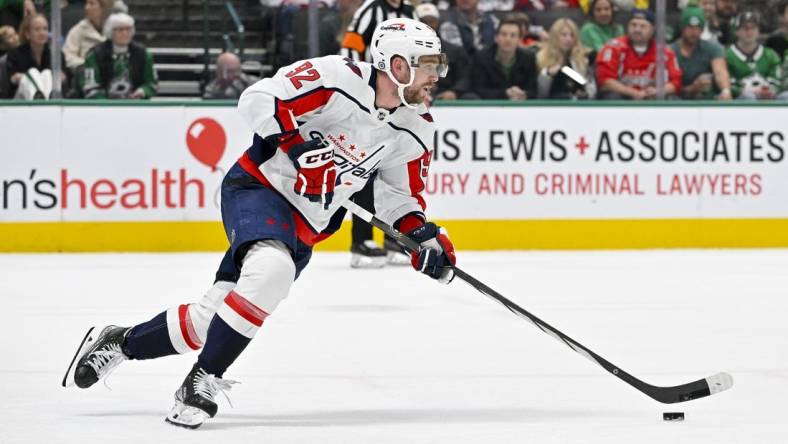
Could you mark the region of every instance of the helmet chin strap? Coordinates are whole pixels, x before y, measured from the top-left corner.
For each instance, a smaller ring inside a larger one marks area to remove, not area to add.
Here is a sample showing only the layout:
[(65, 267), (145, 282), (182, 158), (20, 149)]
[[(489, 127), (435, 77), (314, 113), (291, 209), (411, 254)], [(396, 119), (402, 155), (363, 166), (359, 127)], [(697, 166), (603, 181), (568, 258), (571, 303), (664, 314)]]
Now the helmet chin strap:
[(415, 69), (409, 65), (410, 73), (410, 78), (407, 84), (402, 83), (397, 80), (389, 69), (387, 72), (388, 76), (397, 87), (397, 92), (402, 104), (408, 108), (413, 109), (417, 109), (417, 105), (412, 105), (405, 100), (404, 95), (404, 89), (412, 85), (415, 79)]

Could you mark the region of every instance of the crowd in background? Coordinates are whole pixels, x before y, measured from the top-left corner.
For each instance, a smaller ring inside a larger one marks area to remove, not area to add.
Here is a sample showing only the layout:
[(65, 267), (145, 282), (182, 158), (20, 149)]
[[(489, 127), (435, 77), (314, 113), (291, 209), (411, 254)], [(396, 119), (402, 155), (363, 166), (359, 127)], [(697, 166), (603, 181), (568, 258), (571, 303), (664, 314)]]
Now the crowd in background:
[[(412, 17), (437, 30), (450, 63), (449, 75), (440, 81), (432, 97), (437, 100), (480, 99), (528, 100), (533, 99), (652, 99), (657, 96), (655, 14), (648, 0), (438, 0), (414, 5), (404, 0), (338, 0), (325, 2), (320, 27), (320, 55), (341, 54), (356, 60), (369, 60), (367, 50), (375, 24), (390, 17)], [(134, 41), (135, 22), (122, 0), (85, 0), (85, 18), (68, 30), (62, 46), (63, 77), (53, 80), (49, 46), (49, 23), (30, 0), (0, 0), (0, 61), (0, 98), (47, 98), (55, 81), (61, 82), (65, 97), (144, 99), (156, 95), (158, 79), (150, 51)], [(742, 0), (668, 0), (678, 19), (676, 25), (666, 30), (669, 43), (664, 50), (666, 95), (676, 99), (744, 99), (751, 100), (788, 99), (788, 0), (774, 2), (763, 0), (759, 9)], [(243, 73), (240, 58), (231, 52), (219, 55), (212, 81), (204, 87), (203, 98), (235, 98), (257, 78)], [(280, 28), (292, 33), (292, 16), (306, 5), (303, 0), (262, 0), (278, 10)], [(531, 23), (529, 14), (555, 13), (560, 16), (546, 29)], [(770, 35), (761, 35), (765, 18), (779, 17), (780, 27)]]
[[(441, 80), (433, 97), (440, 100), (469, 99), (623, 99), (640, 100), (657, 98), (655, 19), (653, 6), (644, 0), (455, 0), (452, 6), (444, 2), (419, 4), (414, 8), (401, 0), (366, 0), (356, 10), (345, 31), (335, 28), (333, 34), (323, 36), (324, 54), (334, 53), (337, 41), (342, 53), (355, 59), (367, 60), (368, 30), (378, 17), (407, 16), (420, 20), (437, 30), (450, 61), (449, 77)], [(736, 0), (680, 0), (674, 4), (678, 14), (677, 27), (666, 30), (669, 45), (664, 49), (666, 92), (668, 99), (788, 99), (788, 62), (785, 57), (788, 44), (788, 1), (753, 9)], [(565, 16), (553, 21), (549, 29), (533, 26), (528, 15), (530, 11), (544, 11), (552, 9), (565, 11)], [(761, 36), (764, 12), (780, 15), (782, 27), (770, 36)], [(340, 0), (337, 16), (348, 22), (353, 0)], [(510, 12), (501, 13), (501, 8), (515, 8)], [(576, 20), (582, 10), (586, 18)]]
[[(37, 99), (50, 97), (55, 82), (59, 82), (66, 97), (81, 97), (97, 99), (145, 99), (153, 97), (157, 90), (157, 78), (152, 55), (145, 47), (133, 41), (135, 30), (135, 22), (122, 0), (86, 0), (84, 9), (85, 17), (69, 30), (62, 45), (61, 58), (62, 73), (59, 79), (54, 79), (49, 41), (49, 22), (47, 16), (37, 10), (30, 0), (18, 1), (9, 0), (4, 6), (5, 23), (19, 21), (18, 30), (11, 23), (0, 27), (0, 98)], [(16, 16), (8, 12), (18, 7)]]

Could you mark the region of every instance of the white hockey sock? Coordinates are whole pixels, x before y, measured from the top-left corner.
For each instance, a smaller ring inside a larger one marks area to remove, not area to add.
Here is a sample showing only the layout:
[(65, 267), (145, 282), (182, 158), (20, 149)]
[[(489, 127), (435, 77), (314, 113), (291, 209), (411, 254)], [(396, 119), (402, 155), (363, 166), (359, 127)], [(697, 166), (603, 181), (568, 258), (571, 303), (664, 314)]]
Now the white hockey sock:
[(205, 341), (209, 324), (219, 306), (236, 284), (231, 282), (220, 281), (215, 283), (197, 303), (185, 304), (168, 309), (166, 313), (168, 334), (174, 349), (181, 354), (200, 349)]

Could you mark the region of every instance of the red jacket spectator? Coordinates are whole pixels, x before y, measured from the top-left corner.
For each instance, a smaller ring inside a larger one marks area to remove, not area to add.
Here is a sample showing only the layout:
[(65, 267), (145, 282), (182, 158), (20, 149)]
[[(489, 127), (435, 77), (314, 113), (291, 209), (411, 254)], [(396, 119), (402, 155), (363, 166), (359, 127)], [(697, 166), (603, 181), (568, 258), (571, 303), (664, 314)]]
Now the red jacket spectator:
[[(645, 54), (639, 55), (631, 45), (628, 36), (623, 36), (612, 40), (603, 47), (597, 56), (596, 63), (597, 69), (596, 73), (597, 83), (600, 87), (609, 79), (615, 79), (633, 88), (640, 90), (644, 89), (648, 86), (656, 86), (656, 45), (653, 38)], [(681, 89), (682, 81), (682, 72), (678, 65), (675, 54), (671, 48), (666, 46), (665, 50), (666, 58), (666, 66), (668, 73), (668, 82), (673, 84), (677, 92)]]

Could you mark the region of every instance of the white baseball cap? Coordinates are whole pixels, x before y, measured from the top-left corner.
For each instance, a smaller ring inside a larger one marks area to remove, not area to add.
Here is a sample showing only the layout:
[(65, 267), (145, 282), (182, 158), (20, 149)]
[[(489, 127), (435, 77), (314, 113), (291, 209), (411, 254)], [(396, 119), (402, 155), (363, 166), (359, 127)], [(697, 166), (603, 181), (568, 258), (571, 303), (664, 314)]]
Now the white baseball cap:
[(425, 17), (431, 17), (438, 18), (440, 17), (438, 9), (434, 4), (428, 3), (420, 3), (415, 9), (415, 14), (418, 19), (421, 19)]

